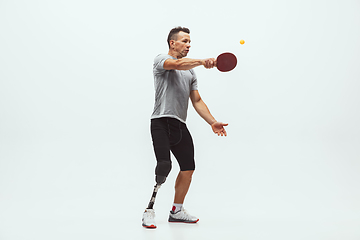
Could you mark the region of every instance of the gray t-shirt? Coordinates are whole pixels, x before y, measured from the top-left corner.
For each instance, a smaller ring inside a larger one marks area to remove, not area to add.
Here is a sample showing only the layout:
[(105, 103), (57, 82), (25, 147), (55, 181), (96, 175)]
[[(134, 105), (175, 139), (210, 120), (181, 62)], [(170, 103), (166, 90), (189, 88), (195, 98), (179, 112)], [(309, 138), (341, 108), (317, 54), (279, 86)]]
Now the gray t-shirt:
[(163, 117), (172, 117), (177, 119), (184, 123), (186, 122), (188, 105), (191, 90), (198, 90), (197, 79), (195, 73), (193, 69), (189, 70), (165, 70), (163, 66), (165, 61), (170, 58), (177, 59), (169, 55), (165, 54), (161, 54), (156, 56), (154, 60), (153, 69), (155, 92), (155, 99), (154, 110), (152, 114), (151, 119)]

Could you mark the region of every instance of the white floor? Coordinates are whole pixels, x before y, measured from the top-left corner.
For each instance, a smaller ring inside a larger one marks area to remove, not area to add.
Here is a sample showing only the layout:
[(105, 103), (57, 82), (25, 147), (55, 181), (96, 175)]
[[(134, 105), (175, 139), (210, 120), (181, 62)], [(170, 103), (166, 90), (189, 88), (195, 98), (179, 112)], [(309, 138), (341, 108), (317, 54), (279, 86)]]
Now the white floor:
[[(292, 163), (282, 168), (281, 160), (272, 159), (272, 165), (266, 163), (269, 159), (263, 160), (248, 146), (240, 158), (227, 161), (239, 162), (226, 169), (223, 164), (215, 167), (218, 154), (205, 151), (199, 146), (197, 170), (194, 175), (192, 184), (184, 206), (192, 214), (200, 218), (199, 224), (169, 224), (167, 220), (173, 197), (173, 185), (178, 168), (175, 163), (167, 182), (160, 188), (155, 206), (158, 229), (152, 230), (141, 227), (141, 216), (151, 196), (153, 185), (153, 161), (150, 148), (139, 154), (150, 155), (148, 163), (144, 161), (140, 164), (133, 159), (125, 161), (126, 156), (116, 150), (116, 143), (95, 148), (91, 145), (57, 145), (41, 144), (9, 146), (2, 151), (9, 161), (2, 161), (0, 204), (0, 240), (51, 240), (135, 239), (174, 240), (189, 239), (255, 239), (277, 240), (282, 239), (333, 240), (360, 240), (360, 223), (357, 182), (357, 176), (349, 167), (343, 175), (339, 175), (344, 169), (344, 162), (336, 168), (327, 169), (333, 159), (327, 157), (327, 165), (321, 165), (313, 159), (300, 163), (307, 167), (300, 166), (294, 155)], [(283, 155), (295, 150), (289, 145)], [(251, 152), (253, 157), (246, 157), (246, 151)], [(306, 170), (310, 165), (312, 170)], [(65, 147), (66, 151), (59, 151)]]
[(121, 207), (114, 201), (104, 201), (102, 207), (96, 206), (96, 203), (89, 200), (83, 199), (85, 204), (78, 202), (78, 206), (64, 207), (61, 201), (54, 201), (50, 203), (34, 204), (27, 206), (25, 202), (12, 203), (12, 207), (8, 208), (10, 204), (5, 202), (7, 208), (4, 212), (4, 202), (2, 202), (1, 223), (1, 240), (20, 240), (24, 239), (49, 240), (68, 239), (72, 240), (85, 239), (89, 240), (102, 239), (141, 239), (167, 240), (172, 239), (176, 240), (189, 239), (268, 239), (300, 239), (333, 239), (360, 240), (359, 221), (344, 220), (333, 218), (334, 219), (314, 220), (310, 214), (307, 219), (298, 219), (290, 217), (286, 219), (256, 218), (248, 218), (241, 215), (242, 210), (247, 206), (240, 206), (232, 212), (225, 212), (230, 208), (224, 207), (223, 203), (211, 209), (209, 205), (205, 205), (192, 209), (201, 219), (197, 224), (171, 224), (167, 222), (167, 211), (157, 211), (157, 229), (152, 230), (141, 227), (141, 209), (128, 206)]

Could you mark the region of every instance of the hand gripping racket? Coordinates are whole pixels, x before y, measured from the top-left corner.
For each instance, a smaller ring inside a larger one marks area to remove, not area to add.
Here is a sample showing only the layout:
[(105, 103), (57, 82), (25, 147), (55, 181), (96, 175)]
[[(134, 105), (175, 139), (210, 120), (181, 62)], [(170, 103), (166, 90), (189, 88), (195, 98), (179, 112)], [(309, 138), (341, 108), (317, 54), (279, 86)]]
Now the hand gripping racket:
[(223, 72), (227, 72), (232, 70), (236, 67), (237, 63), (237, 59), (235, 55), (231, 53), (228, 52), (220, 54), (217, 58), (217, 67), (219, 71)]

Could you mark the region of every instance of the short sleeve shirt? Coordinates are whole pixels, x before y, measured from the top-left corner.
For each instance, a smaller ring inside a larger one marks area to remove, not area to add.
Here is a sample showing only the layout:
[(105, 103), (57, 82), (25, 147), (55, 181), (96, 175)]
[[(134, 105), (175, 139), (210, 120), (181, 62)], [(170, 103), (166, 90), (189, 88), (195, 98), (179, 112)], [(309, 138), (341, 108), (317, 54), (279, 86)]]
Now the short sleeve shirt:
[(193, 69), (187, 70), (165, 70), (163, 66), (165, 61), (170, 58), (173, 59), (177, 59), (167, 54), (161, 54), (156, 56), (154, 60), (153, 69), (155, 93), (155, 100), (154, 109), (151, 118), (152, 119), (164, 117), (172, 117), (177, 119), (184, 123), (186, 122), (188, 105), (191, 90), (198, 90), (197, 79), (195, 73)]

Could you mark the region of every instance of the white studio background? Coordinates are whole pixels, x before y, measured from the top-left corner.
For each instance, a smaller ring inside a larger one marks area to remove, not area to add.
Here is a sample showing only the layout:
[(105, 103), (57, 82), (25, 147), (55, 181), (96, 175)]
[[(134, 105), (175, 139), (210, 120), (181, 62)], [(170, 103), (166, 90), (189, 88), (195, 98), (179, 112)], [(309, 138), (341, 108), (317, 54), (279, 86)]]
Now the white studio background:
[[(360, 13), (360, 2), (355, 0), (337, 1), (184, 1), (180, 2), (158, 1), (32, 1), (0, 1), (0, 240), (41, 239), (195, 239), (201, 238), (213, 239), (360, 239), (360, 209), (360, 112)], [(173, 185), (178, 169), (176, 162), (166, 184), (160, 190), (156, 204), (158, 229), (152, 232), (141, 228), (141, 215), (150, 198), (154, 181), (153, 171), (155, 164), (149, 129), (149, 120), (153, 105), (152, 60), (158, 54), (167, 52), (166, 36), (171, 28), (180, 25), (190, 28), (192, 43), (189, 58), (215, 57), (226, 50), (238, 56), (238, 67), (230, 73), (221, 73), (214, 69), (196, 68), (201, 95), (216, 119), (229, 123), (227, 138), (218, 138), (189, 105), (188, 125), (195, 142), (197, 167), (185, 206), (192, 213), (201, 219), (197, 226), (170, 225), (166, 223), (173, 196)], [(239, 44), (240, 39), (247, 41), (243, 46)]]

